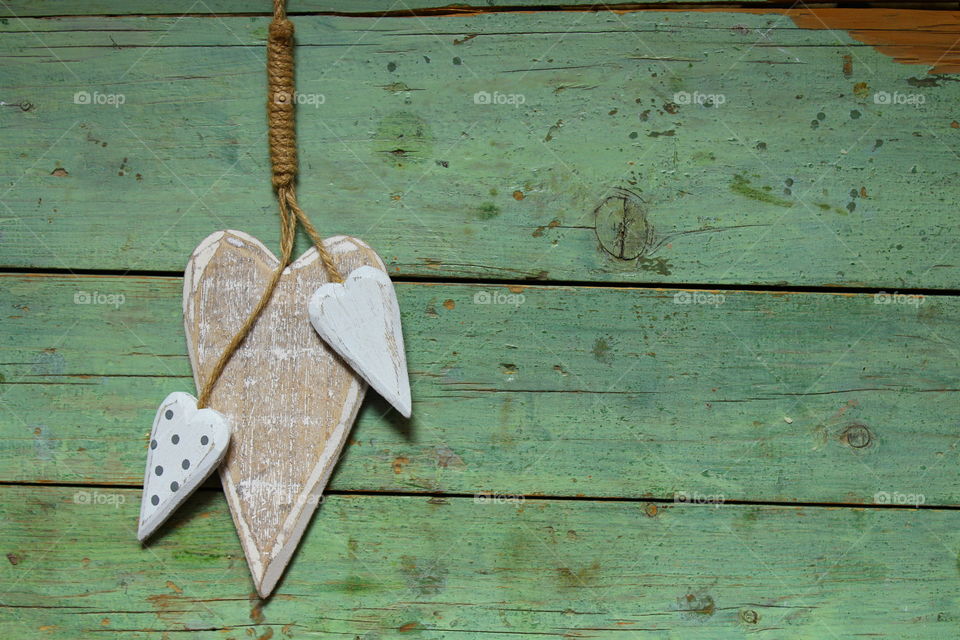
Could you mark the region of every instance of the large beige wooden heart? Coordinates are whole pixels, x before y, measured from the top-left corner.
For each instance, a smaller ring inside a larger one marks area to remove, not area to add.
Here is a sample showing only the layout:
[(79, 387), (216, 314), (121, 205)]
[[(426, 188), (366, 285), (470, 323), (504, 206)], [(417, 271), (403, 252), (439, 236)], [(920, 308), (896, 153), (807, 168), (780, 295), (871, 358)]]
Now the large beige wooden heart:
[[(316, 249), (311, 248), (285, 270), (271, 299), (250, 334), (228, 364), (210, 396), (209, 406), (228, 417), (232, 425), (232, 444), (219, 470), (223, 487), (259, 595), (268, 596), (282, 574), (316, 508), (361, 404), (367, 386), (316, 334), (307, 315), (307, 303), (316, 288), (329, 281)], [(221, 354), (259, 299), (279, 261), (262, 243), (245, 233), (230, 230), (213, 233), (196, 248), (186, 268), (183, 305), (188, 348), (197, 389), (201, 388)], [(371, 248), (355, 238), (336, 236), (323, 242), (340, 271), (346, 273), (365, 264), (386, 271), (381, 260)]]

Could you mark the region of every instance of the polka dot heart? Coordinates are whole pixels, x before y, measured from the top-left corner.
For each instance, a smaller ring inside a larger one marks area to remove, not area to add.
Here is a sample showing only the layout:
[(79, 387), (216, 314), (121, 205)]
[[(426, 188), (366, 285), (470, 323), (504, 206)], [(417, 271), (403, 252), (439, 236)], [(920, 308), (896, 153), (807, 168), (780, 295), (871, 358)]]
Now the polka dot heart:
[(137, 538), (142, 542), (152, 534), (167, 518), (209, 475), (220, 463), (229, 446), (230, 430), (228, 420), (218, 412), (210, 408), (197, 409), (197, 399), (188, 393), (173, 392), (164, 400), (157, 412), (150, 437)]

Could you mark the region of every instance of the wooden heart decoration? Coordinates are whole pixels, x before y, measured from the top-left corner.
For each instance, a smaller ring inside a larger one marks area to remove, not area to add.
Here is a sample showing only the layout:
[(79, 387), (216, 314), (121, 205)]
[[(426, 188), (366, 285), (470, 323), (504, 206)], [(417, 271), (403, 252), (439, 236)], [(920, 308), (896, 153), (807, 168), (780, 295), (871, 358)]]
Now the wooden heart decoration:
[[(311, 248), (285, 269), (272, 296), (253, 329), (227, 365), (210, 396), (209, 405), (230, 419), (233, 443), (219, 470), (223, 487), (258, 594), (266, 598), (279, 580), (318, 504), (363, 399), (366, 385), (315, 332), (307, 316), (306, 301), (329, 278), (315, 248)], [(229, 230), (212, 233), (196, 249), (186, 267), (184, 289), (184, 319), (190, 358), (197, 387), (202, 388), (216, 362), (259, 299), (279, 261), (262, 243), (245, 233)], [(382, 261), (370, 247), (355, 238), (340, 236), (325, 239), (324, 246), (342, 273), (366, 265), (385, 271)]]
[(152, 534), (187, 497), (216, 469), (227, 450), (230, 440), (230, 426), (225, 416), (210, 408), (198, 409), (196, 398), (185, 392), (174, 392), (166, 397), (157, 411), (150, 436), (137, 538), (142, 542)]
[(308, 307), (311, 322), (318, 333), (361, 377), (405, 417), (411, 416), (411, 398), (399, 309), (393, 284), (386, 272), (367, 265), (353, 270), (342, 283), (327, 283), (318, 288), (310, 300)]

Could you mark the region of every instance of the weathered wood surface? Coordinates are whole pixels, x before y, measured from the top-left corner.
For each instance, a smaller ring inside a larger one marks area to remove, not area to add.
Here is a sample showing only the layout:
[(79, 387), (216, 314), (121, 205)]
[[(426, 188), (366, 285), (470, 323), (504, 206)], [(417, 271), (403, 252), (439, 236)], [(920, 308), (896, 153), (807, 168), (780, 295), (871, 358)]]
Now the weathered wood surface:
[[(397, 286), (410, 358), (415, 417), (405, 422), (370, 393), (331, 486), (274, 598), (258, 602), (225, 502), (214, 481), (194, 495), (144, 550), (135, 538), (144, 448), (157, 399), (193, 387), (180, 320), (181, 278), (21, 274), (0, 276), (0, 587), (0, 628), (12, 637), (210, 637), (454, 638), (504, 636), (703, 638), (949, 638), (960, 621), (959, 510), (909, 506), (960, 505), (959, 456), (960, 298), (893, 296), (896, 288), (956, 288), (960, 184), (957, 180), (960, 15), (955, 12), (886, 10), (601, 12), (534, 10), (541, 0), (509, 2), (525, 13), (493, 13), (502, 0), (484, 0), (447, 17), (298, 17), (302, 201), (326, 235), (355, 234), (384, 250), (391, 276), (582, 281), (601, 285), (571, 287), (404, 283)], [(180, 271), (194, 245), (216, 228), (239, 228), (277, 246), (277, 221), (268, 176), (263, 110), (265, 10), (254, 2), (131, 3), (17, 0), (0, 20), (0, 268)], [(615, 288), (617, 282), (868, 286), (886, 289), (887, 295)], [(291, 11), (360, 13), (437, 7), (440, 3), (306, 0)], [(843, 503), (845, 507), (733, 504), (729, 501)], [(429, 493), (420, 497), (363, 495), (381, 491)], [(99, 17), (27, 18), (78, 13)]]
[[(114, 16), (121, 15), (223, 15), (248, 14), (269, 15), (272, 8), (269, 0), (167, 0), (163, 3), (135, 0), (119, 3), (113, 0), (11, 0), (6, 2), (5, 18), (9, 19), (14, 16), (24, 18), (28, 17), (106, 15)], [(524, 7), (565, 6), (573, 8), (579, 5), (596, 6), (595, 0), (565, 0), (561, 3), (554, 0), (482, 0), (470, 2), (445, 2), (441, 0), (293, 0), (287, 3), (288, 12), (292, 14), (330, 12), (340, 14), (358, 14), (431, 10), (456, 12), (489, 11), (504, 7)], [(675, 0), (644, 0), (643, 4), (668, 4)], [(609, 4), (626, 8), (640, 3), (617, 2)], [(686, 0), (691, 4), (710, 0)], [(766, 0), (743, 0), (762, 4)]]
[[(405, 12), (416, 12), (422, 15), (438, 13), (466, 13), (521, 9), (527, 7), (536, 10), (561, 10), (572, 11), (610, 9), (618, 11), (640, 10), (658, 4), (676, 4), (675, 0), (644, 0), (640, 2), (623, 2), (600, 3), (595, 0), (477, 0), (471, 2), (444, 2), (440, 0), (294, 0), (286, 4), (291, 15), (315, 13), (356, 14), (401, 14)], [(160, 4), (146, 0), (131, 0), (119, 4), (113, 0), (7, 0), (6, 4), (8, 19), (14, 16), (22, 18), (33, 17), (107, 15), (113, 16), (130, 15), (227, 15), (246, 14), (269, 15), (270, 5), (262, 0), (168, 0)], [(932, 3), (928, 0), (900, 0), (897, 5), (914, 5), (922, 9), (938, 8), (931, 5), (939, 4), (941, 9), (952, 9), (949, 2)], [(737, 4), (774, 5), (783, 5), (776, 0), (738, 0)], [(875, 4), (874, 0), (847, 0), (843, 5), (850, 6)], [(683, 5), (718, 4), (716, 0), (684, 0)]]
[[(307, 302), (314, 291), (330, 279), (316, 249), (312, 247), (284, 270), (271, 298), (248, 335), (224, 369), (210, 395), (210, 406), (229, 418), (233, 441), (219, 473), (257, 589), (262, 597), (268, 596), (291, 558), (337, 462), (363, 400), (366, 384), (314, 331), (307, 313)], [(256, 239), (242, 232), (229, 230), (212, 233), (195, 250), (186, 268), (183, 295), (183, 316), (193, 377), (198, 389), (207, 384), (217, 363), (260, 299), (280, 260)], [(325, 246), (335, 265), (345, 273), (365, 265), (382, 272), (383, 264), (372, 248), (353, 238), (340, 236), (326, 239)]]
[(196, 638), (457, 638), (502, 637), (715, 639), (720, 638), (954, 638), (960, 616), (960, 584), (956, 554), (960, 541), (960, 511), (746, 506), (709, 506), (500, 499), (332, 496), (322, 505), (295, 561), (269, 603), (251, 597), (251, 586), (222, 496), (215, 492), (199, 492), (147, 551), (132, 538), (138, 490), (6, 486), (0, 489), (0, 539), (2, 543), (0, 624), (10, 637), (76, 638), (81, 637), (176, 638), (189, 629)]
[[(959, 299), (943, 296), (878, 304), (875, 296), (812, 293), (702, 292), (640, 289), (397, 284), (415, 401), (412, 421), (401, 420), (380, 397), (369, 394), (331, 488), (339, 489), (472, 493), (478, 491), (556, 495), (672, 497), (675, 492), (723, 494), (727, 499), (872, 503), (877, 492), (923, 493), (927, 504), (960, 504), (958, 457)], [(179, 318), (181, 281), (174, 278), (18, 276), (0, 278), (0, 306), (3, 310), (0, 434), (0, 481), (138, 485), (143, 467), (143, 448), (158, 397), (193, 387)]]
[[(955, 248), (960, 212), (958, 84), (927, 70), (957, 65), (951, 44), (960, 30), (957, 12), (879, 11), (860, 23), (842, 9), (758, 14), (725, 12), (540, 12), (421, 18), (302, 17), (298, 22), (298, 89), (307, 101), (299, 113), (302, 200), (326, 234), (355, 234), (382, 249), (392, 275), (603, 281), (821, 284), (946, 288), (957, 285)], [(215, 228), (241, 228), (276, 246), (277, 226), (269, 184), (263, 106), (265, 17), (7, 19), (0, 61), (5, 104), (0, 114), (5, 129), (0, 164), (4, 184), (0, 262), (17, 267), (177, 270), (197, 242)], [(99, 100), (122, 94), (124, 105), (74, 104), (77, 91)], [(487, 92), (522, 104), (475, 104), (477, 92)], [(867, 24), (863, 32), (825, 31), (833, 21), (846, 28)], [(713, 94), (715, 106), (695, 104)]]

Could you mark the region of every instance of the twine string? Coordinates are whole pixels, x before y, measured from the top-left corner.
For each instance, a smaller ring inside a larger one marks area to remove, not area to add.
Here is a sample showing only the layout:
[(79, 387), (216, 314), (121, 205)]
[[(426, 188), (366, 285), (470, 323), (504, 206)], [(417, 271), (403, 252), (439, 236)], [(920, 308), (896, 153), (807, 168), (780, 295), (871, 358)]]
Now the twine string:
[(274, 17), (270, 25), (267, 52), (268, 90), (268, 122), (269, 144), (273, 177), (272, 182), (276, 190), (281, 209), (286, 205), (310, 237), (320, 256), (330, 280), (334, 282), (343, 282), (343, 278), (323, 244), (322, 239), (297, 201), (294, 181), (298, 171), (295, 123), (295, 83), (293, 47), (294, 25), (286, 16), (284, 0), (274, 0)]
[(271, 299), (282, 274), (290, 262), (298, 222), (302, 225), (317, 250), (331, 282), (343, 282), (342, 275), (323, 245), (323, 240), (297, 201), (294, 181), (298, 170), (295, 124), (295, 86), (293, 44), (294, 26), (286, 17), (285, 0), (274, 0), (274, 16), (269, 28), (267, 51), (268, 95), (267, 106), (269, 143), (272, 171), (272, 182), (277, 195), (281, 230), (281, 258), (258, 302), (216, 363), (201, 391), (198, 401), (198, 408), (206, 407), (216, 383), (233, 356), (247, 337)]

